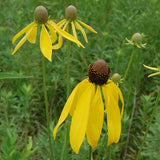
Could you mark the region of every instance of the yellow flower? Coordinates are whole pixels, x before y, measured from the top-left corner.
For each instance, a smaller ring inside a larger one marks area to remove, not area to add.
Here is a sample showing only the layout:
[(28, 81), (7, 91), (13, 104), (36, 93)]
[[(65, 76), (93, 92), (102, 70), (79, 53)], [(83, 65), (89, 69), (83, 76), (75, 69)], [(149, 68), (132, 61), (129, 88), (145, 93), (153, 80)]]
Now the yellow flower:
[(68, 31), (68, 28), (70, 24), (72, 29), (73, 35), (77, 40), (77, 36), (76, 29), (81, 31), (82, 34), (86, 42), (88, 43), (87, 37), (85, 32), (83, 28), (81, 27), (83, 26), (89, 30), (94, 33), (97, 33), (93, 28), (81, 21), (77, 19), (77, 9), (72, 5), (71, 5), (67, 7), (65, 13), (65, 19), (62, 20), (58, 23), (57, 24), (59, 27), (66, 31)]
[[(76, 86), (69, 97), (63, 109), (58, 122), (53, 132), (54, 139), (55, 140), (58, 127), (62, 124), (69, 114), (70, 114), (72, 118), (71, 122), (70, 131), (70, 143), (72, 148), (75, 153), (78, 153), (81, 145), (86, 134), (89, 145), (94, 149), (97, 145), (102, 129), (104, 117), (104, 113), (108, 114), (107, 115), (108, 137), (108, 147), (112, 143), (116, 143), (119, 141), (121, 132), (121, 120), (123, 113), (124, 107), (124, 103), (122, 94), (120, 90), (109, 78), (110, 74), (110, 70), (105, 61), (103, 60), (98, 60), (93, 64), (89, 66), (88, 71), (89, 78), (85, 79)], [(120, 97), (122, 104), (122, 108), (121, 113), (118, 105), (119, 97)], [(101, 93), (101, 88), (102, 90), (105, 102), (105, 110), (104, 106)]]
[(146, 65), (143, 64), (144, 67), (151, 70), (156, 71), (158, 72), (154, 73), (153, 73), (147, 76), (150, 77), (155, 76), (160, 74), (160, 68), (150, 67)]
[[(55, 49), (60, 48), (59, 45), (60, 44), (57, 44), (52, 47), (52, 43), (55, 43), (57, 39), (57, 33), (61, 36), (62, 36), (74, 42), (83, 47), (83, 46), (76, 38), (64, 31), (59, 28), (56, 23), (55, 24), (52, 20), (48, 20), (48, 13), (45, 7), (41, 6), (36, 7), (34, 14), (35, 20), (35, 21), (31, 23), (14, 36), (12, 43), (14, 43), (18, 37), (19, 38), (22, 34), (26, 34), (25, 35), (19, 42), (12, 53), (12, 55), (16, 53), (15, 52), (26, 42), (27, 39), (30, 43), (34, 43), (36, 42), (37, 30), (38, 25), (42, 26), (41, 27), (40, 40), (40, 48), (43, 55), (45, 57), (50, 61), (51, 61), (52, 53), (52, 48)], [(47, 30), (47, 28), (50, 32), (51, 36), (49, 34)]]

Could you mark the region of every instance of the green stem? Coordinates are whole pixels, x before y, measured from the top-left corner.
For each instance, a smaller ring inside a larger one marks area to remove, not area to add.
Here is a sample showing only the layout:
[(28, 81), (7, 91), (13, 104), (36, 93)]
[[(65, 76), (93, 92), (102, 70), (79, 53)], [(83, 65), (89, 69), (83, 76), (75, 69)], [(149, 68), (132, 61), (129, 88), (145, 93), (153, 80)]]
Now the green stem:
[(111, 144), (109, 147), (109, 151), (108, 156), (109, 154), (108, 160), (111, 160), (111, 155), (112, 151), (111, 148)]
[[(65, 128), (65, 137), (63, 149), (61, 155), (61, 160), (62, 160), (66, 159), (68, 151), (68, 147), (67, 146), (69, 138), (69, 121), (67, 118), (65, 124), (66, 125)], [(68, 41), (68, 45), (67, 58), (67, 85), (66, 83), (67, 87), (67, 93), (66, 95), (68, 99), (70, 92), (70, 55), (71, 45), (71, 41)], [(69, 26), (68, 31), (70, 34), (70, 28)]]
[(92, 151), (92, 149), (90, 145), (89, 146), (89, 159), (87, 160), (93, 160)]
[(127, 76), (132, 62), (134, 56), (135, 50), (135, 46), (132, 51), (132, 53), (127, 67), (125, 74), (123, 78), (123, 82), (121, 86), (122, 89), (123, 87), (123, 85), (125, 81)]
[(43, 79), (43, 86), (44, 94), (45, 102), (46, 114), (47, 126), (49, 141), (50, 155), (50, 160), (53, 160), (53, 150), (51, 138), (51, 134), (49, 133), (51, 133), (50, 128), (50, 120), (48, 108), (48, 100), (46, 88), (46, 84), (45, 73), (45, 59), (42, 55), (42, 65)]
[(68, 46), (67, 59), (67, 99), (69, 97), (70, 91), (70, 51), (71, 45), (71, 41), (68, 41)]
[(143, 140), (140, 146), (140, 148), (137, 155), (136, 160), (138, 160), (140, 156), (140, 154), (141, 152), (145, 141), (150, 127), (152, 122), (157, 109), (158, 104), (160, 96), (160, 88), (159, 86), (159, 91), (155, 102), (155, 106), (154, 106), (152, 114), (150, 118), (150, 120), (147, 127)]

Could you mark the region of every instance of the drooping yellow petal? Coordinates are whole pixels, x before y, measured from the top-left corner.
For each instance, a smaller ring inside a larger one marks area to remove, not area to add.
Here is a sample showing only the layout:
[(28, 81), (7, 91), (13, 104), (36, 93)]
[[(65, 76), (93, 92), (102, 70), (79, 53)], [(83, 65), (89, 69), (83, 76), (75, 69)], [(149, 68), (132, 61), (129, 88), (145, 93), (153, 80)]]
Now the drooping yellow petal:
[(67, 117), (72, 106), (72, 104), (74, 100), (75, 95), (77, 91), (79, 85), (77, 85), (72, 92), (69, 97), (61, 113), (60, 117), (56, 126), (54, 129), (53, 134), (55, 140), (56, 136), (57, 130), (59, 127), (64, 121)]
[(119, 94), (117, 88), (117, 87), (111, 80), (108, 85), (107, 83), (107, 87), (109, 91), (110, 89), (110, 93), (111, 92), (113, 97), (114, 97), (117, 102), (118, 102), (119, 98)]
[(61, 21), (57, 23), (57, 26), (61, 28), (66, 22), (66, 19), (65, 19), (61, 20)]
[(29, 31), (35, 24), (35, 22), (33, 22), (31, 23), (19, 32), (14, 36), (12, 40), (12, 45), (16, 40), (18, 38), (23, 34)]
[(151, 70), (158, 71), (159, 71), (159, 69), (154, 67), (150, 67), (146, 65), (143, 64), (144, 67)]
[(41, 51), (44, 56), (45, 57), (50, 61), (51, 61), (52, 53), (52, 43), (46, 28), (45, 29), (45, 25), (43, 23), (42, 26), (40, 38), (40, 45)]
[[(57, 49), (61, 48), (61, 47), (63, 43), (63, 41), (62, 36), (59, 36), (58, 43), (52, 46), (52, 49), (56, 50)], [(66, 22), (63, 28), (64, 31), (68, 25), (68, 22)]]
[(121, 132), (121, 117), (119, 108), (118, 104), (112, 94), (111, 90), (108, 90), (108, 89), (107, 85), (103, 86), (102, 88), (105, 101), (107, 117), (108, 134), (108, 141), (107, 146), (108, 146), (113, 143), (117, 143), (119, 141)]
[[(78, 39), (77, 36), (76, 31), (73, 20), (71, 23), (73, 34), (76, 39)], [(77, 44), (78, 46), (80, 45), (78, 44)]]
[[(100, 88), (98, 85), (97, 88), (96, 92), (93, 97), (92, 96), (91, 103), (89, 112), (89, 116), (87, 128), (86, 132), (88, 144), (89, 143), (91, 146), (93, 150), (97, 145), (98, 141), (99, 140), (102, 129), (104, 117), (104, 110), (103, 101), (102, 101)], [(93, 88), (95, 88), (94, 86)]]
[(56, 50), (60, 48), (61, 48), (63, 42), (62, 37), (63, 36), (59, 36), (58, 43), (52, 46), (52, 49)]
[(52, 21), (48, 21), (48, 23), (50, 23), (55, 29), (58, 33), (60, 35), (71, 41), (72, 41), (78, 44), (84, 48), (84, 46), (74, 37), (68, 33), (61, 29)]
[(76, 106), (78, 102), (79, 98), (90, 84), (89, 80), (87, 78), (85, 79), (78, 84), (78, 88), (76, 94), (74, 98), (74, 100), (70, 109), (70, 114), (72, 117), (76, 108)]
[(111, 98), (110, 102), (111, 101), (112, 101), (110, 105), (109, 107), (108, 105), (107, 118), (108, 134), (108, 141), (107, 146), (108, 146), (113, 143), (118, 143), (119, 139), (120, 139), (121, 129), (121, 117), (119, 108), (117, 103)]
[(117, 86), (118, 90), (118, 91), (122, 105), (121, 114), (121, 118), (122, 118), (124, 110), (124, 101), (123, 96), (121, 91)]
[(62, 111), (60, 117), (56, 126), (54, 129), (53, 135), (55, 140), (56, 137), (56, 133), (58, 128), (63, 122), (67, 117), (69, 112), (70, 113), (72, 117), (74, 112), (74, 111), (76, 107), (76, 105), (80, 95), (83, 93), (86, 88), (88, 84), (89, 83), (87, 79), (85, 79), (76, 86), (70, 95)]
[(121, 113), (121, 117), (122, 119), (124, 108), (124, 103), (123, 96), (121, 91), (117, 85), (111, 81), (110, 80), (110, 85), (108, 85), (108, 86), (112, 92), (112, 94), (115, 98), (117, 103), (118, 103), (119, 99), (120, 98), (122, 105)]
[(36, 42), (37, 30), (37, 25), (36, 23), (33, 27), (33, 29), (29, 35), (27, 39), (28, 39), (29, 42), (34, 44)]
[(51, 40), (53, 44), (57, 39), (57, 35), (55, 31), (55, 30), (52, 25), (48, 24), (46, 24), (46, 25), (49, 30), (51, 34)]
[(71, 24), (74, 37), (77, 39), (77, 36), (75, 28), (73, 21), (72, 20)]
[(93, 28), (83, 22), (79, 20), (77, 21), (83, 25), (83, 26), (89, 30), (94, 33), (97, 33)]
[(15, 53), (25, 42), (28, 38), (28, 37), (31, 33), (33, 29), (33, 25), (32, 27), (26, 34), (19, 42), (16, 46), (13, 52), (12, 51), (12, 55), (15, 54)]
[(70, 129), (70, 140), (71, 146), (74, 152), (77, 153), (79, 152), (79, 149), (82, 143), (85, 136), (85, 134), (88, 122), (89, 115), (89, 111), (90, 103), (91, 99), (92, 85), (88, 85), (84, 92), (81, 94), (79, 98), (77, 103), (76, 108), (72, 117), (72, 119)]
[(150, 77), (155, 76), (160, 74), (160, 72), (155, 72), (157, 73), (153, 73), (147, 76)]
[(67, 30), (68, 31), (67, 27), (68, 29), (68, 25), (69, 21), (66, 21), (65, 26), (64, 24), (63, 30), (66, 31)]
[(80, 30), (83, 35), (84, 38), (87, 43), (88, 43), (87, 37), (85, 32), (79, 23), (75, 21), (75, 25), (76, 29)]

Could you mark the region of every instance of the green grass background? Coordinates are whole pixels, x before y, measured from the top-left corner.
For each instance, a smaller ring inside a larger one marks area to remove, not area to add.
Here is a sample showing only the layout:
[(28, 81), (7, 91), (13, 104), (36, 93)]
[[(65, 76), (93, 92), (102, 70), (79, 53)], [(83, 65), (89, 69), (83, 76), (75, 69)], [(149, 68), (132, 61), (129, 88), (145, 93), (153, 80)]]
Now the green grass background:
[[(88, 65), (99, 59), (104, 59), (110, 67), (113, 73), (118, 72), (123, 78), (132, 50), (132, 46), (125, 46), (125, 38), (131, 39), (132, 35), (137, 32), (141, 33), (143, 38), (143, 43), (147, 43), (146, 49), (136, 49), (134, 59), (122, 91), (124, 96), (125, 104), (125, 109), (122, 121), (122, 130), (120, 143), (111, 145), (111, 160), (119, 160), (123, 159), (124, 155), (128, 130), (134, 98), (135, 87), (137, 91), (136, 100), (136, 108), (130, 135), (130, 139), (127, 156), (127, 160), (134, 160), (138, 151), (141, 142), (155, 102), (158, 85), (160, 85), (159, 76), (147, 79), (147, 75), (153, 72), (144, 68), (142, 64), (157, 67), (160, 63), (160, 1), (156, 0), (83, 0), (76, 1), (70, 0), (46, 0), (42, 1), (34, 0), (0, 0), (0, 72), (14, 73), (33, 77), (26, 79), (0, 79), (0, 159), (5, 160), (27, 159), (36, 160), (47, 160), (49, 155), (49, 149), (47, 140), (46, 127), (45, 110), (43, 94), (41, 61), (42, 57), (39, 45), (39, 36), (37, 36), (37, 42), (33, 45), (27, 42), (13, 55), (11, 54), (15, 46), (11, 42), (14, 35), (34, 20), (34, 10), (38, 5), (42, 5), (47, 8), (50, 18), (58, 22), (64, 18), (65, 8), (69, 5), (74, 5), (78, 11), (78, 18), (92, 27), (99, 33), (95, 34), (85, 29), (88, 39), (87, 45), (79, 32), (78, 35), (79, 39), (85, 47), (85, 50), (72, 43), (71, 48), (71, 71), (70, 80), (72, 89), (82, 80), (87, 76)], [(66, 101), (66, 82), (67, 50), (67, 40), (65, 40), (61, 49), (52, 52), (52, 62), (46, 61), (46, 78), (51, 120), (50, 126), (52, 131), (57, 122), (63, 107)], [(160, 149), (159, 145), (160, 141), (160, 105), (158, 108), (141, 154), (141, 159), (154, 160), (160, 160)], [(107, 147), (107, 128), (105, 119), (101, 136), (97, 147), (93, 153), (94, 160), (107, 160), (109, 156), (109, 151)], [(60, 160), (61, 151), (63, 147), (64, 137), (64, 126), (62, 125), (58, 131), (56, 141), (53, 141), (54, 153), (56, 160)], [(88, 145), (85, 138), (78, 155), (74, 154), (70, 147), (67, 160), (82, 160), (88, 159)], [(28, 140), (32, 136), (32, 143)]]

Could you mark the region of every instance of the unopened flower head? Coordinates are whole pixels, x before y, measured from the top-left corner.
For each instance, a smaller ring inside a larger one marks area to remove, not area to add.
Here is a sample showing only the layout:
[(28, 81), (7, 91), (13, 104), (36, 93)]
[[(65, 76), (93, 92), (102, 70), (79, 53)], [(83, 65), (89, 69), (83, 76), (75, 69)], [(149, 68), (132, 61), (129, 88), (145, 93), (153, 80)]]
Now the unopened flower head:
[(148, 77), (157, 76), (155, 75), (160, 75), (160, 67), (155, 68), (157, 67), (152, 67), (145, 65), (143, 65), (144, 67), (151, 70), (156, 71), (156, 72), (149, 75), (148, 76)]
[(135, 33), (135, 35), (134, 33), (131, 40), (135, 43), (140, 44), (142, 43), (142, 37), (140, 33)]
[(137, 47), (140, 48), (142, 47), (145, 48), (146, 43), (144, 44), (142, 44), (142, 35), (139, 33), (134, 33), (132, 36), (131, 40), (129, 40), (126, 38), (127, 43), (125, 44), (128, 45), (132, 45)]
[[(89, 78), (87, 78), (80, 82), (74, 89), (68, 99), (63, 109), (58, 122), (54, 130), (53, 135), (55, 140), (56, 136), (57, 130), (67, 117), (69, 113), (72, 118), (71, 122), (70, 131), (70, 143), (72, 148), (75, 153), (78, 153), (85, 136), (86, 135), (89, 145), (94, 149), (97, 145), (101, 134), (104, 118), (104, 113), (108, 114), (107, 115), (108, 140), (107, 146), (113, 143), (117, 143), (119, 141), (121, 132), (121, 119), (123, 115), (124, 105), (123, 97), (121, 92), (117, 85), (109, 79), (110, 75), (110, 70), (107, 64), (104, 60), (99, 60), (89, 66), (88, 71)], [(118, 104), (120, 98), (122, 106), (121, 113)], [(105, 102), (105, 106), (103, 105), (103, 101), (102, 97), (104, 97)]]
[(83, 28), (84, 27), (91, 31), (91, 32), (96, 33), (97, 33), (93, 28), (81, 21), (77, 18), (77, 10), (75, 6), (71, 5), (67, 7), (65, 13), (65, 19), (61, 20), (57, 25), (61, 28), (66, 31), (70, 31), (69, 30), (70, 27), (73, 33), (73, 35), (77, 40), (77, 35), (76, 30), (80, 30), (86, 42), (88, 42), (88, 40), (85, 32)]
[[(23, 38), (19, 41), (14, 50), (12, 53), (12, 56), (27, 40), (31, 43), (35, 43), (36, 42), (37, 32), (37, 27), (39, 26), (41, 27), (40, 40), (40, 48), (43, 55), (45, 57), (50, 61), (51, 61), (52, 53), (52, 49), (58, 49), (62, 46), (62, 42), (61, 38), (58, 39), (59, 40), (58, 43), (52, 46), (52, 43), (55, 43), (57, 39), (57, 34), (58, 35), (60, 35), (59, 37), (64, 37), (71, 41), (72, 41), (83, 47), (83, 45), (74, 37), (68, 33), (58, 27), (56, 23), (51, 20), (48, 19), (48, 13), (46, 8), (42, 6), (37, 6), (34, 12), (34, 17), (35, 21), (31, 23), (14, 36), (12, 42), (13, 44), (21, 35), (25, 34)], [(49, 29), (49, 33), (48, 31)]]
[(117, 84), (118, 83), (120, 82), (121, 78), (120, 74), (118, 73), (114, 73), (112, 76), (112, 81)]

